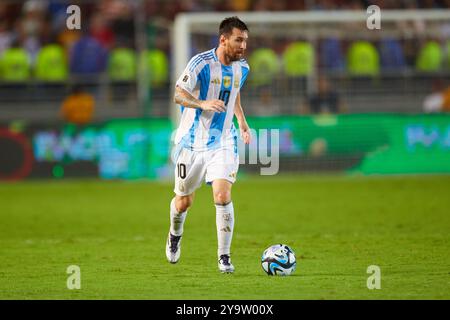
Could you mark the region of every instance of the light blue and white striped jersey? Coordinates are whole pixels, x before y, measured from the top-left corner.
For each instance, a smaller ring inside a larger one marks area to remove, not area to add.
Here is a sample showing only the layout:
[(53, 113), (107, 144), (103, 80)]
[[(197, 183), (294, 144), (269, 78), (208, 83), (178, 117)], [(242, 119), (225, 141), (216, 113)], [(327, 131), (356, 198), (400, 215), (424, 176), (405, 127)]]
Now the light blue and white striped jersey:
[[(216, 48), (198, 54), (191, 59), (183, 73), (175, 84), (202, 100), (219, 99), (225, 102), (226, 112), (204, 111), (200, 109), (188, 108), (181, 106), (182, 115), (175, 139), (175, 143), (180, 145), (181, 147), (188, 148), (194, 151), (203, 151), (213, 149), (224, 146), (237, 146), (237, 135), (233, 122), (235, 102), (237, 96), (247, 77), (249, 70), (249, 66), (245, 60), (235, 61), (229, 66), (222, 65), (215, 54)], [(199, 95), (194, 94), (195, 88), (199, 88)]]

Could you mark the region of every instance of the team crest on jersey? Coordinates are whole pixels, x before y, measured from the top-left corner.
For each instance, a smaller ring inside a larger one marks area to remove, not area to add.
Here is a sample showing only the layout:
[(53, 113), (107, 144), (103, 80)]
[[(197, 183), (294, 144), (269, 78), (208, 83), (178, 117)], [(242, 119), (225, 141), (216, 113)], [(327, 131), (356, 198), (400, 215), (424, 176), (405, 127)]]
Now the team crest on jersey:
[(223, 79), (223, 84), (225, 88), (229, 88), (231, 85), (231, 77), (229, 76), (224, 76)]
[(234, 88), (239, 88), (239, 81), (240, 80), (236, 79), (234, 81)]

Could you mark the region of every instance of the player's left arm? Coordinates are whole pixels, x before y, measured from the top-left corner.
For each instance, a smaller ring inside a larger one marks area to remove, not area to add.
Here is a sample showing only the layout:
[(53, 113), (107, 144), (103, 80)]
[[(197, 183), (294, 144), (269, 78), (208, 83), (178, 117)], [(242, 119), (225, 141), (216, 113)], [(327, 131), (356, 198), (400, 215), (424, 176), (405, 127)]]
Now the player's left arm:
[(251, 140), (251, 136), (250, 129), (247, 122), (241, 105), (240, 94), (241, 93), (238, 93), (236, 99), (234, 111), (234, 113), (237, 119), (240, 132), (242, 138), (245, 144), (249, 144)]

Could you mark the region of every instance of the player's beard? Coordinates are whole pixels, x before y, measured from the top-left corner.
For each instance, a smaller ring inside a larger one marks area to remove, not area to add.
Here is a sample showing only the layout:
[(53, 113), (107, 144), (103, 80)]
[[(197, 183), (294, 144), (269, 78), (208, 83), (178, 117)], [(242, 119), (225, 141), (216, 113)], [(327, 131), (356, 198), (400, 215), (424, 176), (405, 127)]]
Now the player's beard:
[(229, 57), (230, 61), (235, 62), (233, 61), (238, 61), (243, 57), (243, 53), (241, 54), (237, 53), (233, 53), (235, 54), (229, 55)]

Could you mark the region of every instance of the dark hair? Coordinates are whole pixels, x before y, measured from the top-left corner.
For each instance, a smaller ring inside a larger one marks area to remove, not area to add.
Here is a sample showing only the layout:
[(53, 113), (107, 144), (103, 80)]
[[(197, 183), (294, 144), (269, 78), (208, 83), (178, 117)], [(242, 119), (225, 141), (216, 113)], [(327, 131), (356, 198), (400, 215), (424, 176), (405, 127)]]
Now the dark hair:
[(232, 32), (233, 28), (235, 28), (239, 29), (243, 31), (249, 31), (247, 25), (236, 16), (232, 16), (234, 17), (229, 17), (224, 19), (220, 24), (219, 31), (219, 36), (222, 35), (230, 35)]

